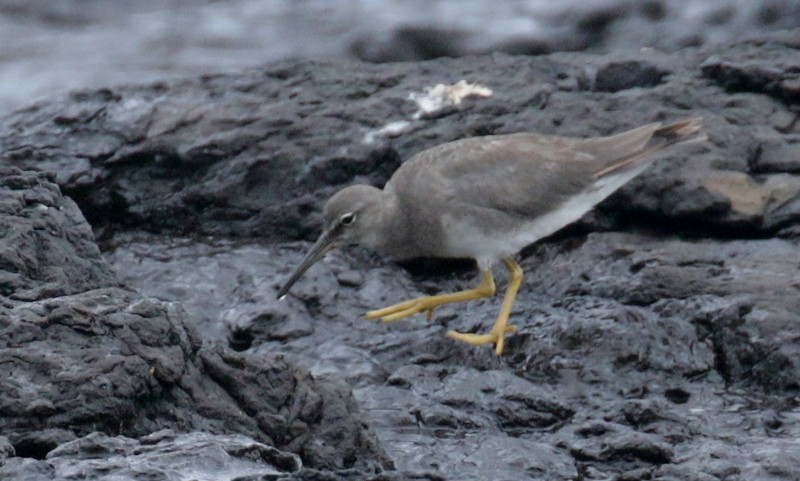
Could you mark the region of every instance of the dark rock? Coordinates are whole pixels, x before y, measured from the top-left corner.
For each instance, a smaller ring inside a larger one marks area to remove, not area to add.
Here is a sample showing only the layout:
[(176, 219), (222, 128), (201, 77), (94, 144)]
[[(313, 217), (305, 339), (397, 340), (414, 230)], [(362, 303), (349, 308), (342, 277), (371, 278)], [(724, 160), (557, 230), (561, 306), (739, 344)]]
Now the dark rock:
[(463, 56), (466, 52), (463, 46), (464, 41), (469, 33), (456, 29), (450, 29), (438, 27), (408, 26), (401, 26), (389, 34), (387, 38), (363, 37), (354, 41), (350, 46), (351, 53), (360, 59), (373, 62), (403, 61)]
[[(74, 440), (77, 436), (74, 432), (68, 429), (44, 429), (12, 434), (11, 439), (14, 455), (18, 457), (40, 459), (45, 459), (48, 453), (61, 445)], [(47, 401), (38, 404), (46, 404), (52, 408), (52, 404)]]
[(34, 481), (43, 480), (52, 480), (57, 479), (55, 468), (49, 463), (32, 458), (15, 457), (10, 459), (0, 469), (0, 471), (5, 479), (22, 480), (30, 480)]
[[(379, 449), (355, 414), (357, 409), (347, 388), (334, 381), (314, 378), (273, 355), (257, 357), (204, 346), (180, 305), (141, 296), (132, 290), (117, 287), (112, 271), (100, 256), (90, 230), (75, 206), (42, 174), (7, 170), (0, 193), (5, 202), (6, 231), (26, 234), (3, 236), (2, 253), (8, 259), (26, 259), (26, 263), (5, 262), (5, 272), (18, 271), (25, 288), (42, 294), (38, 296), (20, 296), (17, 290), (0, 298), (1, 362), (7, 369), (0, 395), (3, 431), (18, 457), (45, 459), (91, 432), (141, 437), (166, 427), (184, 431), (206, 431), (219, 434), (237, 433), (299, 454), (308, 467), (330, 469), (344, 468), (374, 470), (386, 462)], [(7, 462), (8, 472), (39, 471), (40, 466)]]
[[(796, 321), (800, 308), (793, 284), (797, 274), (797, 263), (779, 261), (790, 258), (795, 248), (794, 243), (776, 240), (711, 242), (694, 243), (674, 240), (656, 241), (640, 236), (622, 238), (607, 234), (591, 234), (581, 247), (565, 258), (541, 259), (528, 268), (528, 278), (559, 297), (566, 295), (589, 295), (598, 300), (596, 310), (601, 313), (607, 307), (602, 299), (614, 299), (622, 304), (651, 307), (646, 311), (628, 308), (625, 313), (615, 308), (614, 321), (606, 327), (613, 330), (623, 325), (626, 339), (633, 331), (652, 339), (640, 348), (632, 340), (620, 339), (618, 346), (612, 335), (605, 347), (617, 346), (618, 356), (614, 362), (681, 371), (687, 376), (706, 370), (714, 363), (721, 374), (733, 383), (756, 383), (764, 388), (793, 391), (800, 372), (800, 365), (793, 360), (797, 344), (785, 341), (785, 334)], [(598, 320), (585, 324), (573, 320), (561, 329), (560, 338), (574, 348), (592, 344), (597, 333), (585, 329), (604, 329)], [(698, 337), (713, 340), (714, 355), (697, 343)], [(678, 318), (689, 319), (696, 326), (682, 325)], [(641, 316), (656, 315), (654, 322), (645, 322)], [(679, 349), (686, 349), (692, 355), (678, 356)], [(647, 326), (643, 331), (639, 326), (643, 321)], [(676, 315), (674, 323), (667, 320)]]
[(682, 404), (687, 403), (691, 396), (691, 393), (681, 388), (673, 388), (665, 390), (664, 394), (665, 397), (672, 402), (678, 404)]
[[(786, 34), (714, 48), (687, 49), (670, 55), (648, 50), (610, 55), (561, 54), (529, 59), (500, 55), (378, 66), (347, 62), (284, 62), (248, 72), (163, 84), (83, 92), (0, 118), (0, 156), (6, 165), (47, 170), (92, 220), (123, 285), (93, 280), (68, 291), (64, 276), (39, 276), (53, 265), (70, 265), (76, 279), (106, 279), (102, 262), (75, 262), (83, 252), (66, 242), (64, 262), (46, 255), (22, 276), (3, 274), (35, 295), (1, 298), (5, 364), (11, 374), (0, 392), (4, 437), (37, 458), (99, 431), (139, 439), (166, 426), (178, 432), (236, 433), (300, 456), (307, 467), (287, 479), (403, 479), (435, 472), (452, 479), (738, 479), (791, 480), (800, 452), (796, 400), (800, 375), (797, 239), (800, 234), (800, 179), (780, 158), (797, 143), (796, 103), (792, 93), (798, 45)], [(363, 312), (414, 296), (465, 289), (475, 283), (474, 272), (462, 264), (422, 262), (399, 266), (357, 250), (336, 251), (316, 265), (281, 302), (274, 294), (318, 230), (320, 205), (338, 188), (353, 181), (381, 185), (402, 160), (427, 147), (460, 137), (526, 130), (580, 136), (607, 134), (654, 120), (703, 115), (709, 141), (664, 159), (572, 228), (522, 253), (526, 279), (511, 315), (520, 332), (508, 338), (505, 356), (445, 339), (446, 330), (483, 331), (497, 315), (498, 299), (441, 307), (429, 321), (422, 316), (389, 324), (364, 321)], [(45, 176), (14, 171), (7, 191), (45, 192), (67, 205)], [(453, 93), (461, 79), (488, 87), (437, 109), (429, 106)], [(585, 31), (601, 37), (635, 18), (589, 22)], [(16, 457), (11, 465), (53, 474), (46, 461), (27, 462)], [(590, 88), (601, 70), (608, 69), (612, 92)], [(41, 224), (57, 235), (67, 216), (36, 220)], [(712, 25), (737, 13), (709, 12)], [(398, 472), (377, 473), (393, 461)]]
[(607, 64), (597, 71), (594, 82), (594, 89), (601, 92), (616, 92), (632, 88), (650, 88), (654, 87), (660, 83), (667, 72), (662, 71), (655, 66), (644, 62), (629, 61), (627, 62)]
[(73, 294), (88, 290), (117, 285), (115, 275), (103, 260), (90, 227), (86, 224), (80, 211), (72, 200), (62, 197), (59, 189), (46, 174), (28, 174), (12, 168), (0, 169), (0, 231), (4, 233), (2, 241), (5, 247), (0, 251), (0, 294), (13, 299), (32, 301)]
[(794, 64), (782, 52), (784, 46), (796, 49), (800, 32), (796, 29), (792, 34), (787, 35), (776, 42), (756, 42), (739, 44), (733, 51), (711, 56), (701, 65), (702, 72), (708, 77), (730, 92), (762, 92), (791, 104), (800, 102), (800, 74), (793, 68)]
[(7, 459), (15, 456), (15, 450), (8, 438), (4, 436), (0, 436), (0, 467), (4, 465)]
[[(362, 455), (364, 451), (375, 448), (373, 440), (363, 427), (353, 416), (357, 409), (354, 401), (346, 387), (336, 382), (314, 379), (301, 373), (293, 372), (284, 364), (276, 364), (269, 359), (253, 357), (246, 365), (242, 365), (243, 358), (241, 354), (220, 351), (212, 354), (208, 353), (201, 358), (212, 379), (222, 386), (243, 410), (256, 421), (260, 429), (269, 434), (276, 445), (300, 454), (307, 465), (311, 467), (331, 469), (362, 468), (368, 465)], [(294, 392), (287, 392), (286, 383), (294, 384)]]
[[(72, 479), (78, 472), (81, 479), (94, 480), (107, 479), (109, 471), (120, 479), (160, 479), (177, 480), (189, 477), (205, 477), (237, 479), (285, 475), (301, 472), (302, 466), (299, 457), (260, 443), (241, 435), (219, 435), (204, 433), (177, 434), (165, 429), (137, 440), (121, 436), (114, 437), (99, 433), (93, 433), (60, 446), (49, 453), (45, 460), (35, 461), (20, 457), (11, 459), (7, 465), (0, 468), (0, 476), (9, 479)], [(105, 460), (99, 464), (98, 459)]]
[(577, 436), (583, 439), (570, 448), (573, 456), (580, 461), (631, 462), (642, 462), (654, 464), (665, 464), (671, 462), (673, 455), (673, 450), (670, 445), (656, 436), (639, 432), (633, 431), (623, 426), (609, 423), (591, 423), (579, 427), (576, 431)]
[(788, 144), (778, 139), (765, 139), (756, 147), (754, 155), (748, 162), (751, 169), (754, 173), (763, 173), (767, 174), (782, 173), (786, 173), (795, 174), (800, 173), (800, 139), (794, 139), (798, 143)]

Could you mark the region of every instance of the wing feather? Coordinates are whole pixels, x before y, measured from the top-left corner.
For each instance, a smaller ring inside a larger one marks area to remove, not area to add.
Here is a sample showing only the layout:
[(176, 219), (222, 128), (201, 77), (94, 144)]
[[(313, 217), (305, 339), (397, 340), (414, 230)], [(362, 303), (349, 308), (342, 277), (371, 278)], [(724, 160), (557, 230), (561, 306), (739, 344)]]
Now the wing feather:
[(426, 196), (442, 203), (457, 203), (496, 210), (514, 217), (530, 217), (546, 213), (590, 186), (596, 180), (594, 174), (643, 148), (660, 124), (651, 124), (616, 136), (594, 139), (581, 139), (525, 133), (471, 138), (448, 143), (419, 153), (399, 168), (386, 187), (399, 195)]

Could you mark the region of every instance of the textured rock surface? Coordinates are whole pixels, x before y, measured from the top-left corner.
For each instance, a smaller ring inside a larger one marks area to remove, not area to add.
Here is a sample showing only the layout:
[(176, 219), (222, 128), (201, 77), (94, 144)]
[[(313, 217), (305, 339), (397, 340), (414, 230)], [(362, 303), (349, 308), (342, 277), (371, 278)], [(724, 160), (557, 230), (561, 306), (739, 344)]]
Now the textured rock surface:
[[(73, 202), (62, 196), (48, 176), (6, 168), (0, 176), (2, 243), (0, 254), (6, 283), (0, 302), (0, 363), (5, 369), (0, 396), (2, 432), (18, 458), (43, 459), (65, 444), (97, 431), (111, 435), (143, 436), (165, 428), (186, 431), (200, 430), (218, 434), (235, 433), (299, 454), (304, 464), (311, 468), (337, 469), (354, 468), (371, 470), (381, 466), (383, 456), (357, 417), (352, 394), (340, 383), (312, 377), (282, 360), (280, 356), (239, 354), (218, 346), (205, 347), (180, 304), (146, 298), (134, 291), (118, 287), (116, 278), (91, 239), (93, 234)], [(10, 476), (21, 466), (10, 462), (0, 469)], [(70, 477), (51, 465), (57, 476)]]
[(63, 444), (49, 452), (44, 460), (19, 457), (11, 458), (8, 463), (0, 468), (0, 475), (7, 479), (107, 479), (110, 472), (118, 480), (143, 480), (148, 479), (181, 480), (207, 476), (212, 476), (216, 479), (240, 479), (272, 476), (277, 477), (301, 472), (302, 464), (296, 455), (285, 453), (241, 435), (214, 435), (200, 432), (180, 435), (164, 430), (138, 439), (94, 433)]
[[(306, 473), (308, 480), (350, 465), (357, 453), (360, 468), (375, 467), (383, 448), (399, 471), (377, 477), (423, 477), (435, 472), (447, 479), (793, 480), (800, 455), (800, 355), (800, 266), (796, 255), (800, 230), (800, 181), (793, 156), (800, 137), (797, 90), (800, 31), (722, 47), (684, 50), (668, 56), (651, 50), (610, 55), (562, 54), (527, 59), (502, 55), (379, 66), (345, 62), (285, 62), (239, 75), (221, 75), (176, 83), (89, 91), (36, 105), (0, 120), (0, 154), (5, 165), (49, 171), (89, 218), (123, 287), (105, 283), (55, 297), (4, 299), (10, 332), (46, 344), (26, 352), (15, 382), (50, 389), (50, 378), (28, 380), (40, 366), (112, 364), (96, 381), (125, 379), (132, 392), (94, 399), (125, 418), (121, 434), (135, 438), (161, 428), (237, 432), (290, 452), (326, 471)], [(498, 311), (497, 299), (439, 309), (431, 322), (421, 317), (389, 324), (368, 323), (359, 317), (365, 310), (421, 294), (459, 289), (475, 283), (475, 271), (459, 263), (413, 263), (402, 267), (358, 250), (333, 253), (309, 271), (283, 303), (273, 299), (277, 288), (317, 233), (319, 205), (335, 190), (354, 181), (382, 184), (403, 159), (422, 149), (454, 138), (527, 130), (568, 135), (606, 134), (653, 120), (703, 115), (709, 141), (659, 163), (569, 230), (521, 254), (527, 276), (513, 313), (521, 332), (509, 338), (505, 357), (445, 339), (446, 329), (485, 330)], [(119, 418), (92, 418), (35, 393), (52, 404), (3, 419), (10, 445), (16, 448), (23, 436), (35, 436), (38, 455), (88, 434), (91, 420), (110, 436)], [(436, 84), (464, 80), (486, 85), (494, 94), (423, 114), (416, 99)], [(61, 350), (45, 337), (62, 333), (90, 338), (103, 356)], [(344, 379), (353, 391), (360, 415), (342, 386), (317, 380), (322, 373)], [(354, 418), (374, 428), (380, 447), (374, 446)], [(23, 291), (41, 280), (27, 274), (18, 281)], [(218, 394), (226, 403), (214, 410), (204, 405)], [(329, 421), (344, 416), (349, 422), (329, 431)], [(20, 408), (8, 394), (3, 413)], [(319, 391), (333, 400), (319, 408)], [(276, 420), (274, 405), (287, 406)]]
[(79, 209), (71, 199), (62, 196), (57, 185), (45, 180), (45, 176), (28, 175), (14, 169), (0, 170), (0, 186), (2, 193), (0, 200), (0, 230), (3, 234), (4, 249), (0, 253), (0, 293), (15, 300), (33, 301), (79, 293), (89, 290), (116, 285), (116, 277), (111, 268), (105, 263), (95, 242), (91, 228), (85, 221)]

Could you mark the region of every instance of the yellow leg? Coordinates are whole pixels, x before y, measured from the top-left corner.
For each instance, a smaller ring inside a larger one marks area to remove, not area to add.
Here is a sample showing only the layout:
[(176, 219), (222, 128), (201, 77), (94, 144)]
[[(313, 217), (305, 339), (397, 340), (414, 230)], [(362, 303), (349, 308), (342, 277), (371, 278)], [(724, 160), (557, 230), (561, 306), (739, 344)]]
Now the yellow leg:
[(494, 279), (491, 271), (487, 270), (482, 273), (482, 279), (480, 284), (475, 288), (448, 294), (422, 297), (403, 302), (381, 309), (367, 312), (365, 316), (368, 319), (380, 319), (386, 322), (393, 321), (414, 315), (426, 311), (429, 319), (431, 318), (434, 308), (444, 304), (472, 300), (494, 295), (496, 289)]
[(523, 278), (523, 272), (520, 266), (511, 258), (505, 258), (503, 261), (510, 275), (509, 283), (500, 312), (491, 331), (486, 334), (471, 334), (452, 331), (448, 332), (448, 337), (475, 345), (481, 345), (491, 343), (495, 344), (496, 355), (502, 354), (504, 347), (504, 334), (516, 332), (516, 326), (508, 325), (508, 319), (510, 315), (513, 304)]

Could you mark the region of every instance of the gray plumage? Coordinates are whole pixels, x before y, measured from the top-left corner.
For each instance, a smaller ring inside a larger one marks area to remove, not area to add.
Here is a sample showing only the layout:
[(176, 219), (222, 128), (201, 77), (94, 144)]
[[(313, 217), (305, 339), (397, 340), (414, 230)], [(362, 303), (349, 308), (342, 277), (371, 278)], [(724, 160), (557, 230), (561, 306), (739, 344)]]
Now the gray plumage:
[(278, 293), (281, 298), (307, 269), (330, 249), (347, 243), (358, 244), (397, 258), (426, 257), (467, 257), (476, 259), (482, 274), (479, 286), (453, 293), (419, 297), (366, 313), (366, 318), (392, 321), (425, 312), (430, 317), (438, 306), (492, 296), (496, 290), (491, 266), (501, 259), (509, 272), (509, 282), (498, 316), (489, 333), (479, 334), (450, 331), (447, 337), (474, 345), (493, 344), (498, 355), (503, 353), (505, 336), (518, 330), (509, 321), (514, 301), (523, 278), (523, 271), (513, 257), (519, 250), (577, 220), (596, 205), (643, 171), (670, 147), (703, 140), (700, 118), (691, 118), (664, 126), (654, 123), (612, 136), (590, 139), (579, 139), (523, 133), (466, 139), (444, 144), (421, 152), (400, 167), (382, 190), (365, 185), (347, 187), (333, 196), (324, 207), (322, 234)]
[(671, 146), (702, 140), (700, 118), (691, 118), (667, 125), (654, 123), (608, 137), (581, 139), (525, 133), (470, 138), (447, 143), (420, 152), (398, 169), (383, 189), (362, 185), (347, 187), (333, 196), (324, 207), (323, 234), (278, 295), (283, 295), (311, 264), (331, 248), (348, 243), (363, 245), (380, 253), (402, 259), (416, 257), (463, 257), (476, 259), (483, 270), (489, 269), (494, 262), (513, 255), (526, 246), (577, 220), (597, 204), (640, 173)]

